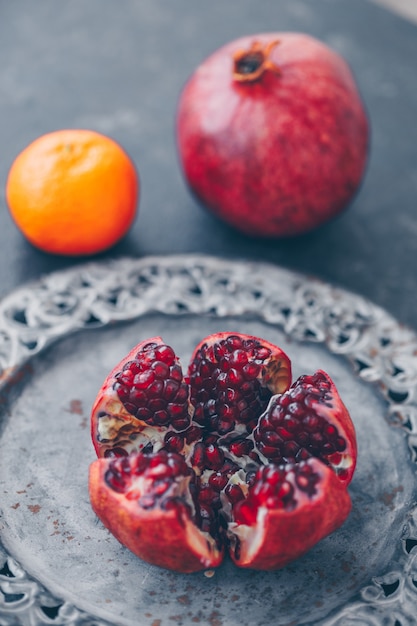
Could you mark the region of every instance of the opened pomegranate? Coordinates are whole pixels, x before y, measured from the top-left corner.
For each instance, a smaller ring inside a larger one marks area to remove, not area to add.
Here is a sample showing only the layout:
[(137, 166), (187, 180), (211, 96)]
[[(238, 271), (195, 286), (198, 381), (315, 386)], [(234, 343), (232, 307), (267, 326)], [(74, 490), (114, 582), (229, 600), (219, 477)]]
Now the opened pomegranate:
[(281, 32), (259, 34), (238, 39), (217, 50), (198, 67), (186, 84), (180, 96), (177, 119), (177, 138), (179, 157), (186, 181), (203, 205), (231, 225), (249, 235), (269, 237), (291, 236), (311, 230), (341, 212), (351, 201), (363, 178), (367, 161), (369, 134), (367, 115), (354, 78), (345, 60), (323, 43), (305, 34)]
[(181, 572), (191, 572), (219, 566), (226, 550), (238, 566), (259, 569), (276, 569), (301, 555), (344, 522), (351, 506), (347, 487), (352, 478), (356, 462), (356, 444), (354, 428), (347, 410), (329, 376), (323, 371), (301, 377), (291, 385), (291, 362), (281, 349), (262, 339), (237, 333), (218, 333), (203, 340), (194, 350), (186, 376), (173, 349), (158, 337), (141, 342), (108, 375), (93, 406), (91, 425), (93, 442), (99, 459), (91, 464), (89, 484), (92, 508), (114, 536), (138, 556), (151, 563)]

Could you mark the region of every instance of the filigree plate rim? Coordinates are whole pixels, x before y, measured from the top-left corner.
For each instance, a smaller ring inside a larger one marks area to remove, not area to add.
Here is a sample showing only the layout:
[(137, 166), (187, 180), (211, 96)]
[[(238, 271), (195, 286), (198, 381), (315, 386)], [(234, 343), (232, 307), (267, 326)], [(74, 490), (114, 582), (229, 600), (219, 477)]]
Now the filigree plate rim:
[[(13, 291), (0, 301), (0, 388), (5, 395), (24, 364), (56, 340), (80, 330), (105, 326), (115, 322), (134, 320), (153, 311), (173, 315), (208, 313), (216, 316), (257, 314), (263, 321), (281, 328), (289, 336), (303, 341), (320, 343), (333, 353), (343, 356), (351, 363), (353, 374), (375, 387), (386, 403), (388, 423), (404, 432), (410, 452), (410, 464), (415, 468), (417, 453), (417, 336), (413, 330), (405, 327), (386, 311), (363, 297), (315, 278), (263, 261), (249, 261), (194, 254), (134, 258), (126, 257), (101, 261), (91, 261), (46, 275)], [(321, 623), (328, 625), (356, 623), (371, 624), (412, 624), (417, 600), (417, 503), (411, 502), (402, 536), (398, 538), (397, 560), (382, 577), (373, 579), (350, 604)], [(0, 543), (0, 607), (1, 625), (17, 624), (106, 624), (103, 620), (87, 615), (64, 599), (56, 598), (25, 572), (24, 567), (8, 555)], [(158, 296), (168, 283), (171, 296), (163, 301), (165, 310), (158, 310)]]

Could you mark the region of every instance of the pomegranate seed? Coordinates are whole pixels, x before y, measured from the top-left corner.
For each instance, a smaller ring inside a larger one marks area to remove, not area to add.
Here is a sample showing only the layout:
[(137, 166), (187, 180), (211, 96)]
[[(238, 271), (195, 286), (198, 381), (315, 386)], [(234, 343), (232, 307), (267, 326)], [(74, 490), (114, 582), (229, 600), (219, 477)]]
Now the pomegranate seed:
[(180, 387), (180, 383), (178, 381), (170, 379), (168, 379), (164, 381), (164, 388), (162, 393), (167, 400), (173, 400), (175, 397)]
[(224, 489), (227, 484), (228, 480), (228, 476), (227, 475), (220, 472), (216, 472), (216, 473), (211, 474), (209, 478), (209, 483), (212, 488), (219, 492)]
[(185, 436), (186, 442), (189, 444), (196, 441), (200, 440), (202, 435), (202, 430), (199, 426), (193, 425), (188, 428), (184, 434)]
[(243, 343), (242, 338), (237, 335), (229, 335), (224, 341), (223, 339), (223, 343), (229, 350), (234, 351), (232, 350), (237, 350), (243, 347)]
[(299, 488), (307, 493), (311, 498), (316, 492), (316, 485), (319, 480), (319, 476), (317, 474), (313, 473), (311, 468), (308, 464), (304, 464), (299, 466), (296, 472), (296, 483)]
[(248, 454), (252, 450), (253, 446), (252, 442), (246, 439), (234, 440), (229, 446), (229, 449), (231, 453), (238, 457), (241, 457)]
[(223, 464), (224, 460), (224, 454), (222, 450), (218, 446), (214, 444), (210, 444), (206, 446), (205, 452), (206, 464), (209, 469), (217, 470), (221, 468)]
[(205, 468), (206, 464), (206, 454), (205, 456), (206, 448), (203, 442), (196, 443), (192, 454), (191, 461), (192, 466), (197, 468), (201, 470)]
[(118, 476), (115, 472), (110, 469), (105, 473), (105, 481), (109, 487), (110, 487), (115, 491), (119, 493), (123, 493), (126, 488), (126, 484), (124, 479), (122, 476)]
[(198, 498), (199, 499), (199, 503), (203, 503), (210, 504), (214, 501), (214, 499), (218, 497), (217, 495), (211, 486), (207, 485), (203, 485), (200, 490)]
[(176, 361), (176, 357), (174, 352), (171, 347), (165, 345), (155, 347), (155, 353), (157, 358), (162, 362), (168, 365), (172, 365)]
[(236, 484), (230, 484), (225, 488), (225, 493), (231, 503), (234, 504), (245, 499), (245, 497), (242, 490), (240, 486)]
[(227, 384), (233, 387), (233, 386), (237, 386), (241, 384), (243, 382), (243, 378), (241, 373), (236, 369), (235, 368), (231, 368), (227, 374), (226, 378), (227, 382)]
[[(152, 413), (149, 409), (144, 407), (141, 407), (137, 409), (136, 413), (136, 417), (146, 422), (151, 421), (152, 417)], [(124, 407), (127, 408), (127, 406)]]
[(235, 426), (235, 422), (231, 421), (219, 420), (217, 423), (217, 428), (218, 432), (220, 435), (224, 435), (234, 430)]
[(164, 442), (165, 440), (165, 448), (170, 452), (181, 452), (184, 446), (184, 438), (177, 434), (172, 432), (168, 432), (165, 437)]
[(140, 389), (147, 389), (151, 383), (155, 380), (155, 372), (151, 370), (145, 370), (147, 371), (141, 372), (134, 377), (133, 382), (135, 388)]
[(231, 367), (234, 367), (238, 369), (242, 369), (244, 366), (248, 364), (248, 357), (247, 352), (241, 349), (236, 349), (230, 354), (229, 361)]
[(242, 373), (245, 379), (251, 380), (257, 378), (260, 372), (260, 365), (256, 363), (252, 362), (250, 362), (245, 365), (242, 370)]

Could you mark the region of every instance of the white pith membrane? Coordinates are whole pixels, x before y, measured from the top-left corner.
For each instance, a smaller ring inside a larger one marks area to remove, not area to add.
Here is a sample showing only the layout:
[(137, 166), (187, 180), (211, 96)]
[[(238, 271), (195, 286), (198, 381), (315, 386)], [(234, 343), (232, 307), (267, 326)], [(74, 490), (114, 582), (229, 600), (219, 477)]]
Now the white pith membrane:
[(127, 454), (143, 451), (144, 448), (151, 446), (154, 451), (158, 451), (163, 445), (164, 434), (169, 430), (175, 431), (171, 428), (154, 426), (150, 426), (127, 411), (117, 396), (112, 388), (108, 388), (103, 395), (102, 401), (97, 410), (97, 430), (98, 440), (101, 446), (101, 456), (106, 456), (106, 452), (110, 452), (116, 448), (121, 448), (125, 450)]

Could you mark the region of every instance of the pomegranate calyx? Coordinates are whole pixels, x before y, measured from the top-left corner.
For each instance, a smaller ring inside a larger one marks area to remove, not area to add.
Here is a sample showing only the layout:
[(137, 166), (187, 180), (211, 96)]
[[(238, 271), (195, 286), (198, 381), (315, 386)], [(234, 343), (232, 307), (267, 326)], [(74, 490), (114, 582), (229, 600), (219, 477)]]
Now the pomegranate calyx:
[(280, 76), (281, 70), (270, 57), (272, 50), (281, 42), (278, 40), (274, 40), (262, 45), (258, 40), (253, 42), (249, 49), (244, 50), (240, 49), (235, 52), (233, 56), (233, 61), (234, 65), (233, 72), (233, 79), (238, 82), (252, 82), (257, 80), (268, 70)]

